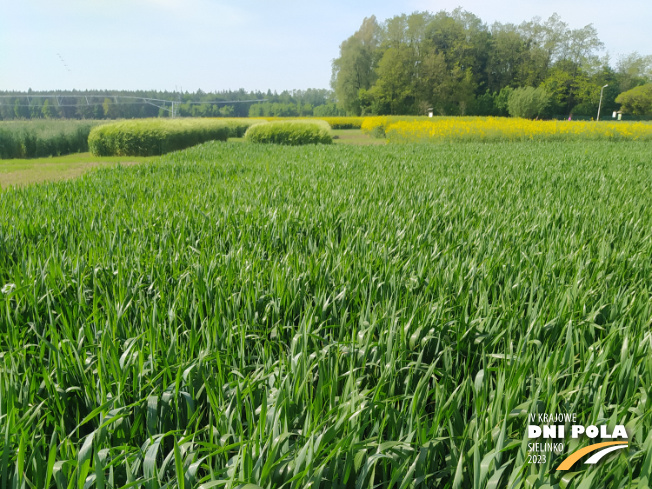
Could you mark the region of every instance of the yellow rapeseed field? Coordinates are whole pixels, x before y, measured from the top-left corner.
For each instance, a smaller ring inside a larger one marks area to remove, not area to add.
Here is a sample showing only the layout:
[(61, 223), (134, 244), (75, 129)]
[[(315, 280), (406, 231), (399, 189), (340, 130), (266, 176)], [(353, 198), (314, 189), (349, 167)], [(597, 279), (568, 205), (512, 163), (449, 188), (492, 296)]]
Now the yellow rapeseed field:
[[(427, 120), (369, 121), (369, 125), (381, 125), (384, 121), (384, 131), (388, 142), (432, 142), (455, 141), (523, 141), (532, 140), (541, 141), (594, 140), (635, 140), (652, 141), (652, 124), (644, 122), (543, 121), (514, 118), (481, 117), (469, 118), (454, 118), (436, 118)], [(367, 120), (361, 125), (364, 131)]]

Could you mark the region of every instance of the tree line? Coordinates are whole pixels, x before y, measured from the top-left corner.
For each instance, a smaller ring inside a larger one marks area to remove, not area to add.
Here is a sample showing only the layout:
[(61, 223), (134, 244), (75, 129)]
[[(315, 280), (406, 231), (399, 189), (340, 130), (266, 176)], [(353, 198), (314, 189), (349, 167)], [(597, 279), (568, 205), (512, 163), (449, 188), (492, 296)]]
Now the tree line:
[(287, 90), (280, 93), (243, 90), (208, 93), (200, 89), (194, 92), (142, 91), (118, 91), (86, 90), (57, 91), (57, 96), (48, 97), (52, 92), (34, 91), (30, 89), (26, 92), (0, 92), (0, 120), (57, 119), (125, 119), (171, 116), (174, 102), (174, 116), (187, 117), (219, 117), (320, 116), (343, 115), (344, 111), (335, 105), (334, 91), (327, 89)]
[(620, 109), (618, 95), (652, 81), (652, 57), (633, 53), (617, 60), (614, 68), (608, 56), (599, 56), (603, 46), (594, 27), (590, 24), (580, 29), (571, 29), (556, 13), (546, 20), (538, 18), (517, 25), (497, 23), (489, 26), (472, 13), (459, 8), (451, 12), (401, 14), (379, 23), (374, 16), (364, 19), (360, 28), (340, 45), (340, 55), (332, 64), (332, 85), (340, 108), (350, 115), (425, 114), (430, 110), (439, 115), (509, 115), (509, 99), (516, 92), (526, 96), (522, 89), (538, 90), (545, 98), (539, 115), (547, 117), (595, 116), (603, 91), (602, 110), (609, 114)]

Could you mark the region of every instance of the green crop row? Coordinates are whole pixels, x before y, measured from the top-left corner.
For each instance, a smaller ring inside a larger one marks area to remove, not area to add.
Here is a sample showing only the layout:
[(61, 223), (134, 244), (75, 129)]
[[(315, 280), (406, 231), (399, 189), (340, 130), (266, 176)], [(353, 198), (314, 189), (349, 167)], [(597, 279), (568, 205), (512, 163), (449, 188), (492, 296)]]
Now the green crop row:
[[(209, 143), (161, 157), (154, 164), (98, 170), (79, 180), (0, 191), (0, 488), (305, 488), (461, 488), (648, 489), (652, 470), (652, 260), (652, 169), (649, 142), (581, 142), (355, 146), (315, 145), (297, 147), (238, 143)], [(574, 414), (581, 425), (626, 425), (629, 445), (592, 466), (579, 461), (570, 472), (554, 470), (571, 451), (605, 439), (544, 440), (564, 444), (563, 453), (547, 452), (533, 464), (527, 436), (528, 414)]]
[(0, 159), (19, 158), (31, 158), (63, 155), (73, 153), (88, 151), (88, 136), (92, 128), (101, 122), (98, 121), (32, 121), (28, 122), (0, 122)]
[(330, 130), (330, 126), (327, 122), (319, 120), (307, 120), (298, 120), (276, 121), (250, 127), (245, 134), (245, 140), (249, 142), (260, 143), (268, 143), (288, 145), (294, 145), (315, 144), (319, 143), (328, 144), (332, 143), (332, 135)]
[(98, 156), (144, 156), (159, 155), (193, 146), (208, 141), (225, 141), (230, 137), (242, 137), (248, 127), (260, 123), (260, 121), (244, 119), (205, 119), (145, 119), (124, 121), (103, 125), (92, 130), (88, 139), (88, 144), (91, 152)]

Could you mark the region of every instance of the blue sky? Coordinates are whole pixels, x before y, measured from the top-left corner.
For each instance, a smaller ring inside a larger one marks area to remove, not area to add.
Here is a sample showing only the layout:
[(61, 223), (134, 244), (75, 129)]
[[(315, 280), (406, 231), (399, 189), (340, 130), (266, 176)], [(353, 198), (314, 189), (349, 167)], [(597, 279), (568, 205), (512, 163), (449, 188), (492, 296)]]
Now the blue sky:
[(459, 6), (477, 15), (488, 25), (496, 21), (518, 23), (536, 16), (547, 18), (555, 12), (574, 29), (593, 24), (612, 59), (636, 51), (642, 54), (652, 54), (652, 2), (648, 0), (624, 0), (617, 2), (602, 0), (504, 0), (491, 2), (478, 0), (342, 1), (321, 2), (281, 0), (275, 2), (250, 0), (22, 0), (4, 3), (0, 17), (0, 90), (119, 89), (203, 90), (207, 92), (243, 88), (247, 90), (329, 88), (332, 59), (338, 56), (340, 43), (358, 29), (364, 17), (374, 15), (381, 21), (392, 16), (419, 10), (450, 11)]

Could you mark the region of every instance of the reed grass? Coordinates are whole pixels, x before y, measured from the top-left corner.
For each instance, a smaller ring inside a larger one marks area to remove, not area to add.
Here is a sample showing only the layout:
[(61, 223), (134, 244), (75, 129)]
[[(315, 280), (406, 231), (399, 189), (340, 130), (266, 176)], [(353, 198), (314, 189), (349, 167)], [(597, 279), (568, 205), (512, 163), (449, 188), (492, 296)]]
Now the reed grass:
[(74, 153), (88, 152), (88, 135), (93, 127), (103, 122), (99, 121), (71, 121), (41, 120), (39, 121), (18, 121), (0, 122), (0, 159), (25, 158), (32, 158), (64, 155)]

